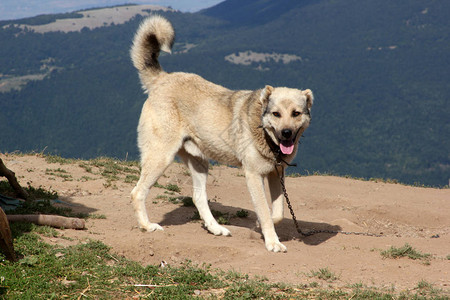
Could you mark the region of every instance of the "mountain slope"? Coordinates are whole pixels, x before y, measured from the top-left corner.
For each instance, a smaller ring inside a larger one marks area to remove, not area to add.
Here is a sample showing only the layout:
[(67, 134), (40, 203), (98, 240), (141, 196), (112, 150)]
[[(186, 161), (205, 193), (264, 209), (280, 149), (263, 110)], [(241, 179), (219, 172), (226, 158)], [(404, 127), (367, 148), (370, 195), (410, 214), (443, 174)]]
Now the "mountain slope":
[[(450, 77), (450, 27), (447, 16), (450, 11), (450, 3), (439, 1), (406, 0), (396, 1), (276, 1), (272, 0), (242, 1), (229, 0), (200, 13), (160, 12), (173, 22), (177, 35), (173, 55), (161, 55), (161, 65), (168, 71), (194, 72), (212, 81), (233, 89), (258, 89), (266, 84), (312, 89), (317, 97), (313, 109), (313, 122), (301, 144), (298, 159), (299, 167), (290, 172), (327, 172), (364, 177), (394, 178), (404, 182), (437, 185), (447, 185), (450, 174), (449, 140), (450, 126), (448, 120), (450, 87), (447, 82)], [(137, 75), (130, 62), (128, 52), (132, 37), (142, 17), (137, 16), (124, 24), (68, 33), (54, 32), (42, 34), (27, 32), (9, 25), (0, 29), (0, 42), (9, 46), (0, 48), (0, 89), (6, 80), (32, 74), (45, 74), (45, 80), (29, 82), (19, 90), (0, 93), (0, 151), (12, 151), (18, 149), (25, 151), (46, 149), (64, 156), (87, 158), (100, 155), (137, 158), (135, 127), (145, 95), (141, 92)], [(245, 64), (227, 59), (231, 55), (240, 58)], [(276, 57), (296, 58), (286, 62)]]

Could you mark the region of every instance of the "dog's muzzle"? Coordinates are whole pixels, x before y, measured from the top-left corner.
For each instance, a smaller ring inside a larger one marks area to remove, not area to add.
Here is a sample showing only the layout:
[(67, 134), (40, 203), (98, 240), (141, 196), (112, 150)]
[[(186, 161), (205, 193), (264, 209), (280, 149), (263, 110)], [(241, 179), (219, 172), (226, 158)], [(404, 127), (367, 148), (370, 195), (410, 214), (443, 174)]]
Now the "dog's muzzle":
[(288, 155), (292, 153), (294, 149), (293, 133), (291, 129), (283, 129), (281, 132), (281, 138), (279, 141), (280, 145), (280, 149), (283, 154)]

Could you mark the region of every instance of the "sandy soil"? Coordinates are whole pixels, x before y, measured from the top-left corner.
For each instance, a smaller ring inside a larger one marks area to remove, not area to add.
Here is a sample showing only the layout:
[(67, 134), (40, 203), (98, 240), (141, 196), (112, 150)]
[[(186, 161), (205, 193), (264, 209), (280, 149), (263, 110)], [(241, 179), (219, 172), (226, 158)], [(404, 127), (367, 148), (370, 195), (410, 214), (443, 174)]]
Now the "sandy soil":
[[(422, 279), (449, 293), (450, 277), (450, 217), (450, 190), (412, 187), (395, 184), (368, 182), (328, 176), (312, 176), (297, 178), (287, 178), (286, 183), (293, 207), (303, 229), (337, 229), (382, 234), (382, 237), (322, 233), (306, 238), (298, 237), (287, 208), (285, 212), (285, 219), (276, 227), (281, 240), (288, 248), (288, 253), (271, 253), (266, 251), (262, 237), (256, 226), (256, 219), (241, 170), (222, 166), (213, 166), (208, 181), (208, 194), (212, 209), (233, 215), (242, 208), (250, 213), (247, 218), (231, 218), (228, 227), (233, 235), (229, 237), (217, 237), (207, 232), (199, 221), (191, 221), (196, 209), (172, 203), (163, 199), (157, 199), (158, 195), (167, 195), (163, 188), (153, 188), (147, 202), (148, 211), (152, 221), (160, 223), (165, 231), (149, 233), (140, 231), (137, 226), (129, 196), (134, 184), (118, 180), (108, 187), (104, 177), (87, 172), (77, 164), (48, 164), (45, 159), (37, 155), (18, 156), (0, 154), (6, 165), (16, 173), (22, 186), (29, 182), (34, 186), (55, 189), (59, 194), (61, 199), (75, 211), (107, 216), (105, 219), (87, 219), (87, 230), (60, 230), (62, 235), (74, 239), (70, 242), (66, 239), (54, 238), (50, 241), (61, 244), (78, 242), (87, 239), (97, 239), (111, 246), (115, 253), (145, 264), (158, 264), (163, 260), (175, 267), (188, 259), (196, 263), (206, 263), (218, 268), (267, 277), (271, 281), (299, 284), (316, 282), (324, 286), (344, 287), (351, 284), (361, 284), (400, 291), (414, 289)], [(184, 165), (174, 163), (160, 180), (161, 184), (177, 184), (182, 190), (173, 196), (191, 196), (191, 181)], [(406, 242), (423, 253), (429, 253), (433, 256), (428, 265), (423, 261), (406, 258), (388, 259), (382, 257), (379, 251), (404, 246)], [(311, 272), (326, 267), (339, 278), (330, 283), (310, 276)], [(62, 169), (72, 176), (72, 181), (65, 181), (61, 177), (50, 175), (48, 170)]]

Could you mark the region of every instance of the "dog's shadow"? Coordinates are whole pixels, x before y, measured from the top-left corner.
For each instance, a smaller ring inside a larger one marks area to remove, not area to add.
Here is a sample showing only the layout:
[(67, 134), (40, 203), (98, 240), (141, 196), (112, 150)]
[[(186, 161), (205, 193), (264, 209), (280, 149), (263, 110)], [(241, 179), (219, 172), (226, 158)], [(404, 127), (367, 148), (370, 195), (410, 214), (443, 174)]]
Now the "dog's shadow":
[[(299, 239), (308, 245), (318, 245), (326, 241), (336, 235), (336, 232), (342, 229), (340, 226), (316, 222), (309, 222), (297, 220), (300, 229), (304, 232), (310, 232), (315, 230), (327, 232), (316, 233), (308, 236), (304, 236), (297, 232), (296, 228), (292, 219), (288, 218), (285, 218), (275, 226), (276, 231), (281, 241), (287, 241)], [(213, 212), (216, 211), (221, 213), (223, 218), (228, 221), (228, 225), (243, 227), (262, 233), (257, 225), (257, 215), (252, 211), (247, 211), (248, 215), (244, 217), (238, 217), (237, 212), (243, 209), (231, 206), (226, 206), (216, 202), (210, 203), (210, 207)], [(180, 206), (165, 214), (163, 219), (159, 224), (163, 226), (182, 225), (193, 221), (198, 220), (198, 213), (195, 207)]]

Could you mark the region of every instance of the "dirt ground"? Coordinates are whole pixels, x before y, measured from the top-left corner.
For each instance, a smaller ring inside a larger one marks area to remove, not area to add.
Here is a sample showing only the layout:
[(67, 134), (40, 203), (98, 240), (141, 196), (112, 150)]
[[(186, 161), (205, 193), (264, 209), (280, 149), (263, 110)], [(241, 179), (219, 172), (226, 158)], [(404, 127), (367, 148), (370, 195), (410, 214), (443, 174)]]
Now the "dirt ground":
[[(22, 185), (40, 186), (57, 191), (62, 201), (74, 211), (106, 216), (106, 218), (88, 218), (86, 224), (87, 230), (60, 230), (62, 236), (73, 239), (52, 238), (51, 242), (64, 245), (90, 239), (99, 240), (112, 247), (114, 253), (145, 264), (159, 264), (164, 261), (171, 265), (176, 266), (188, 260), (198, 264), (207, 263), (216, 268), (265, 277), (270, 281), (300, 284), (318, 283), (324, 286), (344, 287), (355, 283), (397, 291), (412, 290), (423, 280), (440, 289), (450, 292), (450, 189), (419, 188), (395, 184), (368, 182), (330, 176), (310, 176), (286, 179), (286, 185), (294, 210), (302, 228), (307, 229), (324, 229), (365, 232), (382, 234), (382, 237), (322, 233), (304, 238), (298, 236), (286, 207), (284, 220), (275, 228), (281, 240), (288, 248), (288, 253), (271, 253), (266, 250), (261, 234), (256, 225), (256, 218), (241, 170), (222, 166), (212, 166), (208, 182), (208, 195), (212, 209), (234, 216), (241, 208), (249, 212), (246, 218), (231, 217), (227, 226), (232, 232), (232, 237), (214, 236), (205, 230), (200, 221), (192, 221), (196, 208), (170, 202), (162, 197), (191, 196), (191, 180), (186, 168), (182, 164), (174, 163), (159, 180), (160, 184), (177, 184), (182, 191), (168, 196), (163, 188), (152, 188), (147, 201), (147, 207), (151, 221), (159, 223), (165, 230), (151, 233), (139, 231), (130, 202), (130, 193), (134, 185), (123, 180), (113, 181), (111, 186), (106, 185), (106, 179), (92, 170), (90, 174), (76, 162), (72, 164), (47, 163), (40, 155), (0, 155), (7, 167), (14, 171)], [(383, 258), (380, 252), (393, 246), (402, 247), (406, 242), (422, 253), (433, 255), (429, 263), (407, 258), (393, 259)], [(329, 283), (310, 274), (326, 267), (338, 277)], [(59, 168), (71, 175), (69, 180), (49, 174)]]

